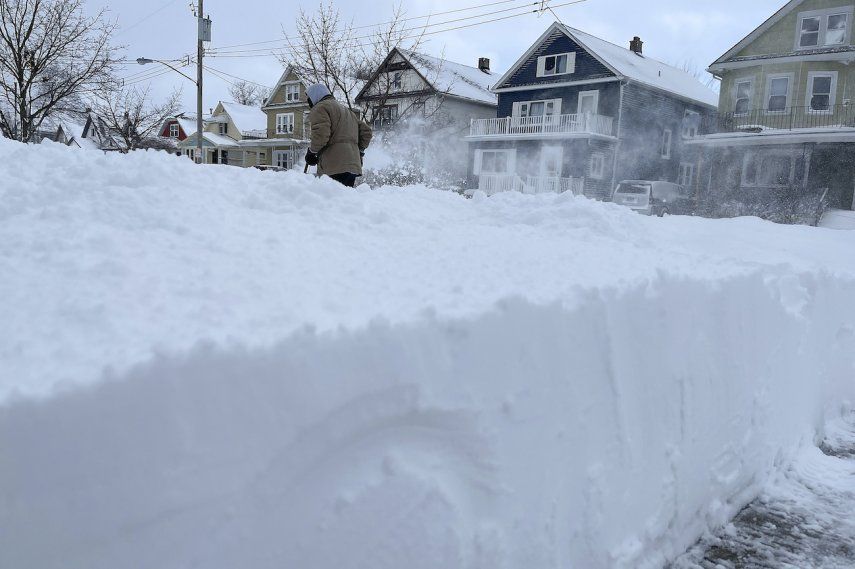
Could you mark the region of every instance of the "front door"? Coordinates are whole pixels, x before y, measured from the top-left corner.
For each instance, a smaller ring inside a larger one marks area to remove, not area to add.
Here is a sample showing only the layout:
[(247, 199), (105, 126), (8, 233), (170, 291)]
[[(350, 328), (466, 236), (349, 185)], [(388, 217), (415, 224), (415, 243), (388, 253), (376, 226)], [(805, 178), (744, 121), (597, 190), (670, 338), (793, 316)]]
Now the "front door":
[(598, 113), (598, 107), (599, 91), (583, 91), (579, 93), (578, 108), (578, 114), (583, 115), (588, 114), (593, 115)]

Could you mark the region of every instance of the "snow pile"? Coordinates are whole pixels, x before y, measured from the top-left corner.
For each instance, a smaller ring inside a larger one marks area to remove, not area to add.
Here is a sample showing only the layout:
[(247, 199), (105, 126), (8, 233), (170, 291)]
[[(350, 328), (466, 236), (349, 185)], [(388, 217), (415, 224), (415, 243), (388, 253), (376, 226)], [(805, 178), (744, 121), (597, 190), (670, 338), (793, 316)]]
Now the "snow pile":
[(182, 159), (151, 153), (102, 155), (53, 146), (29, 147), (0, 140), (0, 506), (0, 567), (319, 568), (653, 568), (683, 552), (709, 527), (724, 524), (822, 423), (826, 410), (855, 395), (855, 233), (773, 225), (756, 220), (648, 219), (623, 209), (570, 196), (459, 196), (418, 187), (352, 191), (301, 175), (193, 165)]

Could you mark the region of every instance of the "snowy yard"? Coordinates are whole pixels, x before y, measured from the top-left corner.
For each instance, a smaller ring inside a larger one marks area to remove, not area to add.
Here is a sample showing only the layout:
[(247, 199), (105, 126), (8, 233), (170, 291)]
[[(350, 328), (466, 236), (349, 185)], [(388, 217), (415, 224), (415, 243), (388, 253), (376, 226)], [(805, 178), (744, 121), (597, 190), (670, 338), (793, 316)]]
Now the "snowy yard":
[[(0, 139), (0, 563), (1, 568), (367, 568), (374, 569), (659, 568), (699, 545), (674, 565), (767, 557), (777, 535), (819, 551), (829, 540), (851, 548), (851, 521), (834, 523), (851, 497), (850, 427), (834, 421), (855, 403), (855, 232), (775, 225), (754, 219), (646, 218), (623, 208), (568, 195), (477, 195), (472, 199), (420, 187), (349, 190), (301, 175), (204, 166), (154, 153), (104, 155), (48, 145), (33, 148)], [(820, 451), (825, 420), (833, 422)]]

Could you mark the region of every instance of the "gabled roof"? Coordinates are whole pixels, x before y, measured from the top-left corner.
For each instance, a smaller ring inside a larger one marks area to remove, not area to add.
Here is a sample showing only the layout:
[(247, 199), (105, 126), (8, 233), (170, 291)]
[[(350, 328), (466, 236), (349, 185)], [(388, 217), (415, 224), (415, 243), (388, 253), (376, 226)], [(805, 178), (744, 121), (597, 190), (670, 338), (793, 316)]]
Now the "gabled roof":
[(711, 66), (712, 67), (718, 64), (723, 63), (733, 57), (753, 42), (760, 36), (804, 2), (804, 0), (791, 0), (781, 8), (763, 23), (724, 54), (715, 61)]
[(628, 49), (617, 45), (577, 29), (555, 22), (546, 31), (532, 46), (508, 71), (495, 85), (503, 85), (521, 66), (525, 65), (541, 44), (557, 30), (566, 35), (599, 61), (619, 78), (624, 78), (677, 96), (710, 107), (717, 108), (719, 96), (691, 74), (687, 72), (647, 56), (639, 55)]
[(244, 132), (262, 130), (267, 130), (267, 114), (263, 112), (260, 107), (251, 106), (228, 102), (220, 102), (223, 108), (237, 127), (239, 131)]
[[(202, 139), (207, 141), (216, 146), (221, 147), (234, 148), (238, 147), (238, 141), (232, 138), (227, 136), (205, 131), (202, 134)], [(193, 135), (178, 143), (178, 147), (195, 147), (197, 143), (196, 140), (196, 132)]]
[(425, 82), (438, 92), (453, 97), (496, 106), (498, 97), (490, 90), (496, 83), (497, 74), (490, 72), (485, 72), (476, 67), (469, 66), (411, 51), (395, 48), (391, 52), (361, 89), (356, 98), (358, 100), (364, 96), (366, 90), (377, 78), (397, 53), (421, 76)]

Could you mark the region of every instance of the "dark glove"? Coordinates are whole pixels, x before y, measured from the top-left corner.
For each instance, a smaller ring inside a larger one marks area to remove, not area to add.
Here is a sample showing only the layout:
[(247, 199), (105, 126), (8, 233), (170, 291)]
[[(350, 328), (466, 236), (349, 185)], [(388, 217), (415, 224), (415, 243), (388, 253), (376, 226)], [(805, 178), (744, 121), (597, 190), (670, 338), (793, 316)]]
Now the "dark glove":
[(307, 150), (305, 161), (307, 165), (312, 166), (317, 166), (319, 162), (318, 154), (314, 153), (310, 150)]

